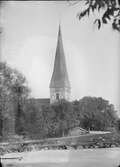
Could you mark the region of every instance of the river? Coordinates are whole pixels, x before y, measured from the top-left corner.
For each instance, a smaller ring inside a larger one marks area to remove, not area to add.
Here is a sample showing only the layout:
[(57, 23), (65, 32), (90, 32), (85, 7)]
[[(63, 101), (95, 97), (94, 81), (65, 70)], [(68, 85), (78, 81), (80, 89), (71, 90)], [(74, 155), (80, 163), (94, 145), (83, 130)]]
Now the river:
[(48, 150), (36, 151), (20, 153), (13, 153), (4, 155), (4, 157), (24, 157), (20, 160), (2, 160), (3, 166), (6, 167), (17, 167), (15, 166), (22, 167), (117, 167), (120, 163), (120, 148), (103, 148), (99, 149), (90, 149), (70, 150)]

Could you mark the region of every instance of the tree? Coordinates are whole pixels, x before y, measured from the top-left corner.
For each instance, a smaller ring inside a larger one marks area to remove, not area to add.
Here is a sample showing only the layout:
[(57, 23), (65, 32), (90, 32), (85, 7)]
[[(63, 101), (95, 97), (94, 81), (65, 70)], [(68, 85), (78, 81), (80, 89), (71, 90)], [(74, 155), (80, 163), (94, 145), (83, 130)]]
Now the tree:
[[(35, 104), (33, 99), (28, 99), (25, 104), (23, 112), (23, 117), (22, 121), (23, 121), (22, 123), (23, 127), (21, 133), (22, 134), (25, 136), (30, 137), (28, 138), (38, 139), (43, 138), (47, 136), (48, 131), (46, 127), (47, 127), (47, 123), (46, 125), (44, 114), (45, 114), (40, 107), (36, 104), (36, 102)], [(46, 116), (47, 118), (47, 115)]]
[(120, 132), (120, 117), (117, 121), (116, 125), (117, 127), (118, 132)]
[[(16, 130), (19, 129), (19, 121), (20, 113), (22, 109), (22, 103), (24, 103), (24, 100), (28, 97), (29, 93), (29, 90), (27, 86), (25, 77), (15, 69), (13, 69), (10, 67), (5, 63), (0, 63), (0, 106), (1, 120), (2, 123), (5, 118), (7, 120), (11, 118), (10, 125), (10, 126), (14, 126), (13, 124), (14, 120), (17, 128)], [(19, 118), (16, 120), (15, 122), (15, 118)], [(1, 126), (2, 126), (2, 124), (1, 122)], [(13, 128), (15, 127), (10, 127)]]
[(58, 134), (55, 132), (58, 132), (59, 128), (58, 124), (55, 120), (55, 114), (54, 109), (50, 106), (52, 105), (47, 105), (49, 106), (42, 106), (42, 113), (44, 122), (44, 126), (45, 132), (47, 132), (46, 138), (47, 137), (54, 137)]
[(111, 127), (115, 127), (116, 122), (117, 118), (117, 115), (113, 105), (108, 102), (109, 101), (102, 99), (100, 96), (99, 98), (93, 97), (85, 97), (78, 101), (73, 103), (74, 105), (74, 109), (77, 114), (77, 116), (80, 121), (80, 126), (86, 129), (95, 130), (107, 130), (107, 128)]
[(77, 119), (77, 115), (74, 112), (72, 103), (68, 102), (64, 100), (60, 100), (60, 101), (53, 104), (51, 104), (48, 106), (43, 106), (42, 109), (44, 124), (45, 131), (47, 132), (47, 136), (45, 137), (60, 137), (68, 134), (69, 129), (70, 129), (78, 125), (79, 123)]
[(78, 126), (79, 122), (77, 119), (77, 116), (73, 109), (73, 107), (72, 103), (68, 102), (64, 100), (63, 100), (59, 101), (60, 102), (54, 104), (51, 106), (54, 111), (54, 113), (55, 113), (53, 118), (55, 127), (57, 125), (56, 133), (58, 136), (62, 136), (66, 135), (71, 128)]
[[(95, 19), (94, 23), (98, 25), (98, 28), (99, 30), (102, 24), (108, 24), (106, 23), (111, 22), (113, 29), (118, 31), (119, 33), (120, 31), (120, 1), (118, 0), (79, 0), (75, 2), (84, 2), (85, 9), (84, 10), (79, 12), (78, 15), (79, 20), (81, 20), (84, 16), (88, 16), (92, 13), (99, 13), (99, 18), (100, 16), (101, 15), (101, 18), (100, 18)], [(70, 0), (67, 1), (71, 2)], [(101, 14), (100, 13), (101, 11)]]

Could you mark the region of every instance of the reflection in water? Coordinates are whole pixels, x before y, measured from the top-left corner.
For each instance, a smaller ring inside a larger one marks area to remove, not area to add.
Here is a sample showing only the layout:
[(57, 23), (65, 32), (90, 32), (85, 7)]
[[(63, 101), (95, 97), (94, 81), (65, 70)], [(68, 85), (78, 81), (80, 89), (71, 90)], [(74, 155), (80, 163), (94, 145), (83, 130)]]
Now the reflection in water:
[(4, 155), (9, 157), (22, 156), (23, 154), (23, 159), (19, 161), (4, 161), (6, 160), (3, 161), (4, 165), (4, 167), (117, 167), (120, 162), (120, 148), (109, 148), (105, 149), (90, 149), (72, 150), (48, 150), (35, 152), (12, 154)]

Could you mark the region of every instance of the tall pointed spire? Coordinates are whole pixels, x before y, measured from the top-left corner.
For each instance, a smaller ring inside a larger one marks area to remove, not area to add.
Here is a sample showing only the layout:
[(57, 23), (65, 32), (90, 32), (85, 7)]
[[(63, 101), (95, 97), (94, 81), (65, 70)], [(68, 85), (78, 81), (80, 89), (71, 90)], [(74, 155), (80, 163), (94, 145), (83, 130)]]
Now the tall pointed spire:
[[(2, 30), (3, 30), (1, 26), (0, 28), (0, 43), (2, 43)], [(0, 64), (2, 61), (2, 55), (1, 50), (2, 46), (0, 46)]]
[(59, 99), (64, 99), (68, 100), (69, 99), (70, 89), (70, 84), (67, 71), (65, 56), (64, 51), (62, 39), (61, 26), (59, 25), (58, 37), (57, 42), (56, 52), (55, 57), (54, 68), (50, 84), (50, 90), (51, 102), (57, 101)]

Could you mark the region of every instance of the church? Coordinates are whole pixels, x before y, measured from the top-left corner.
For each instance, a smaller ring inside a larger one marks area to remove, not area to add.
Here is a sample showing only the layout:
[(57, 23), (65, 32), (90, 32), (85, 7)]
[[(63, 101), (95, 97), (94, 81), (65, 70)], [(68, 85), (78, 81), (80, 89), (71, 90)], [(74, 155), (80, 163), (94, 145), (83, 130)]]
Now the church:
[(62, 37), (61, 26), (59, 25), (58, 35), (57, 39), (57, 43), (55, 55), (54, 66), (52, 75), (49, 87), (50, 89), (50, 98), (36, 99), (32, 98), (33, 99), (28, 99), (32, 102), (35, 103), (40, 106), (48, 104), (52, 104), (59, 101), (59, 100), (63, 99), (69, 101), (70, 99), (71, 88), (69, 79), (68, 75), (66, 62), (64, 49)]
[(50, 103), (53, 103), (59, 100), (60, 99), (64, 99), (68, 101), (70, 100), (70, 93), (71, 91), (69, 79), (67, 70), (65, 57), (63, 43), (62, 39), (61, 28), (59, 24), (59, 28), (58, 37), (56, 51), (54, 64), (54, 68), (50, 84)]

